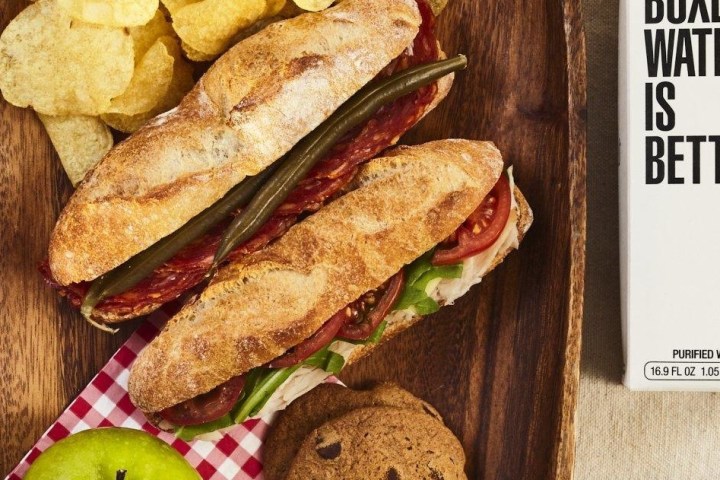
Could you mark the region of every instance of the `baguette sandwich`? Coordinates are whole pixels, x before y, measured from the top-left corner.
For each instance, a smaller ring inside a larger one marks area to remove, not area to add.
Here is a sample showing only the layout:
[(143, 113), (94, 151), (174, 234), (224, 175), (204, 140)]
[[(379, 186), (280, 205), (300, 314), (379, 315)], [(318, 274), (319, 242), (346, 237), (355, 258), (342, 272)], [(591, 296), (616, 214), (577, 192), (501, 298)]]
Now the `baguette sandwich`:
[(100, 328), (151, 312), (177, 299), (188, 301), (135, 361), (129, 381), (131, 400), (156, 424), (185, 438), (208, 434), (285, 407), (292, 400), (426, 315), (459, 298), (517, 246), (532, 221), (531, 211), (494, 145), (486, 142), (448, 140), (385, 151), (447, 96), (455, 72), (465, 67), (465, 57), (446, 58), (433, 34), (434, 16), (425, 0), (346, 0), (332, 8), (273, 24), (239, 43), (215, 63), (176, 109), (160, 116), (118, 145), (85, 177), (63, 211), (51, 236), (48, 261), (42, 268), (45, 278)]
[(283, 237), (264, 249), (223, 266), (204, 291), (169, 320), (159, 335), (140, 354), (130, 370), (129, 389), (131, 400), (156, 424), (186, 439), (201, 435), (212, 437), (213, 433), (245, 420), (282, 409), (293, 400), (420, 319), (463, 295), (517, 246), (532, 222), (532, 212), (514, 182), (511, 169), (504, 173), (501, 155), (492, 143), (465, 140), (443, 140), (418, 146), (397, 148), (363, 166), (341, 196), (291, 228)]
[[(48, 282), (82, 311), (86, 318), (101, 328), (151, 312), (203, 285), (228, 227), (243, 205), (211, 223), (199, 218), (233, 194), (233, 189), (268, 172), (334, 116), (342, 116), (343, 108), (374, 85), (446, 58), (434, 36), (434, 15), (425, 0), (347, 0), (332, 8), (272, 24), (236, 45), (211, 67), (178, 108), (158, 117), (115, 148), (86, 176), (64, 209), (51, 236), (48, 260), (40, 268)], [(354, 178), (359, 166), (390, 146), (436, 106), (447, 94), (454, 79), (451, 70), (445, 70), (445, 74), (389, 100), (325, 148), (324, 153), (254, 234), (228, 252), (223, 261), (233, 261), (261, 249), (284, 234), (292, 225), (323, 206)], [(205, 225), (191, 236), (180, 232), (193, 222)], [(107, 283), (126, 275), (109, 289)]]

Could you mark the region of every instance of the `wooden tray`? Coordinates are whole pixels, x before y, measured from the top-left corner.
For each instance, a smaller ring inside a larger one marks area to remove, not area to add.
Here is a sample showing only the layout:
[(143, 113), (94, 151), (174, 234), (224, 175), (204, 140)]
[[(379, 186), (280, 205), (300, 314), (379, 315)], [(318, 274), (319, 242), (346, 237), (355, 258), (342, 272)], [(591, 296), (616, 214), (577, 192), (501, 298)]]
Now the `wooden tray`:
[[(407, 138), (409, 143), (445, 137), (492, 139), (498, 144), (535, 212), (535, 222), (520, 249), (458, 303), (423, 321), (342, 375), (352, 385), (375, 379), (395, 380), (435, 405), (466, 446), (469, 478), (537, 479), (571, 479), (574, 444), (574, 414), (578, 377), (584, 267), (585, 219), (585, 56), (579, 0), (451, 0), (438, 29), (445, 51), (467, 53), (471, 68), (459, 75), (452, 95)], [(72, 190), (34, 113), (0, 103), (0, 232), (0, 271), (4, 272), (0, 288), (0, 427), (4, 448), (0, 450), (0, 473), (8, 472), (73, 397), (80, 391), (131, 332), (131, 326), (114, 336), (94, 330), (42, 283), (36, 265), (45, 257), (49, 231)], [(26, 0), (5, 0), (0, 13), (0, 30), (26, 5)]]

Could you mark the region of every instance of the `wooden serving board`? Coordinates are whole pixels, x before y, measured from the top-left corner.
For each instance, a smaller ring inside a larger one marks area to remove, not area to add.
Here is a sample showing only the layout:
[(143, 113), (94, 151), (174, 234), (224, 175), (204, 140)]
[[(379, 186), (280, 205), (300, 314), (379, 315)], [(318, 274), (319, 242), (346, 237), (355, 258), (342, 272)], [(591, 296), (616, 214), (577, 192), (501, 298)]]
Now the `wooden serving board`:
[[(343, 373), (343, 379), (354, 386), (378, 379), (394, 380), (435, 405), (465, 445), (470, 478), (501, 479), (570, 479), (572, 475), (575, 403), (578, 380), (584, 270), (585, 216), (585, 50), (578, 0), (451, 0), (437, 28), (446, 52), (467, 54), (470, 68), (459, 75), (450, 97), (405, 140), (409, 143), (448, 137), (495, 140), (535, 212), (535, 222), (520, 249), (454, 306), (444, 308)], [(43, 283), (36, 266), (45, 257), (49, 233), (60, 210), (72, 191), (39, 121), (31, 111), (14, 108), (2, 101), (0, 105), (0, 272), (0, 431), (3, 447), (0, 451), (0, 473), (7, 473), (134, 329), (131, 324), (114, 337), (94, 329)], [(5, 0), (0, 11), (0, 30), (26, 5), (26, 0)]]

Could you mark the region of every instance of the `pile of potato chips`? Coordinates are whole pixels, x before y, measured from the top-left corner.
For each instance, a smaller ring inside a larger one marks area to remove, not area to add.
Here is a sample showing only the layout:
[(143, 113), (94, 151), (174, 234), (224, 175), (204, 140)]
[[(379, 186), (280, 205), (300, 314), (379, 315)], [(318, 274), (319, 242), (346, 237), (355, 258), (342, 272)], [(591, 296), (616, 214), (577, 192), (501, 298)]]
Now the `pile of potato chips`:
[(84, 176), (113, 146), (113, 137), (108, 127), (131, 134), (153, 117), (175, 107), (193, 86), (195, 69), (191, 61), (209, 61), (216, 58), (237, 42), (272, 22), (299, 14), (304, 10), (316, 11), (329, 7), (334, 0), (294, 0), (294, 5), (282, 0), (161, 0), (83, 0), (39, 0), (27, 7), (10, 23), (0, 37), (0, 90), (5, 100), (16, 106), (33, 108), (39, 115), (73, 184), (80, 182)]

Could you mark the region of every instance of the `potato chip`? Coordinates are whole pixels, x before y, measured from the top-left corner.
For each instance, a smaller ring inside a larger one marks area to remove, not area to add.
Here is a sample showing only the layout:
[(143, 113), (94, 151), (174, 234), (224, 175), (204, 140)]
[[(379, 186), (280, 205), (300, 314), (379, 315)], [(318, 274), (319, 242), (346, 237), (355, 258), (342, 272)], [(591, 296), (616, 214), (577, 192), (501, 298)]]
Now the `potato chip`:
[(137, 66), (132, 79), (126, 91), (121, 95), (113, 99), (110, 108), (105, 113), (121, 113), (127, 115), (134, 115), (150, 111), (162, 101), (172, 80), (174, 59), (164, 43), (158, 40), (145, 54)]
[(62, 164), (73, 185), (77, 185), (84, 177), (87, 172), (96, 165), (113, 146), (113, 138), (109, 129), (99, 118), (90, 116), (51, 116), (38, 114), (43, 123), (60, 158)]
[(23, 10), (8, 26), (0, 37), (0, 89), (8, 102), (21, 107), (31, 106), (39, 112), (51, 115), (96, 115), (110, 107), (111, 99), (125, 92), (132, 78), (134, 65), (133, 44), (131, 36), (121, 29), (95, 26), (75, 21), (52, 0), (40, 0)]
[(145, 54), (155, 43), (160, 37), (167, 36), (174, 36), (175, 34), (170, 22), (166, 19), (165, 15), (161, 10), (157, 10), (152, 20), (143, 26), (129, 28), (130, 35), (132, 36), (134, 42), (135, 60), (138, 64)]
[(188, 59), (197, 62), (206, 62), (211, 61), (217, 57), (217, 55), (208, 54), (198, 51), (194, 49), (184, 42), (182, 42), (182, 48), (186, 55)]
[(152, 19), (159, 6), (159, 0), (57, 0), (58, 4), (75, 19), (94, 24), (113, 27), (127, 27), (144, 25)]
[(217, 55), (225, 51), (234, 36), (241, 30), (249, 26), (262, 17), (266, 9), (265, 0), (203, 0), (202, 2), (190, 4), (173, 13), (173, 25), (180, 39), (192, 49), (208, 55)]
[(323, 10), (329, 7), (333, 4), (334, 0), (294, 0), (295, 4), (303, 10), (315, 12)]
[(158, 38), (157, 41), (163, 44), (166, 48), (168, 54), (172, 56), (175, 61), (182, 60), (182, 51), (178, 43), (178, 39), (173, 35), (165, 35)]
[(162, 0), (163, 4), (172, 15), (179, 10), (184, 7), (191, 4), (199, 2), (203, 0)]
[(131, 116), (119, 114), (108, 114), (102, 115), (102, 118), (108, 125), (117, 130), (128, 133), (132, 133), (136, 131), (149, 120), (162, 113), (172, 109), (178, 105), (182, 99), (194, 86), (193, 69), (181, 56), (180, 50), (175, 40), (170, 37), (164, 37), (160, 40), (166, 43), (167, 47), (169, 42), (174, 43), (174, 49), (171, 47), (168, 48), (175, 58), (173, 75), (172, 80), (165, 97), (160, 104), (150, 111), (142, 114)]
[(266, 17), (271, 17), (277, 15), (282, 11), (286, 4), (286, 0), (266, 0), (266, 8), (263, 17), (268, 18)]

